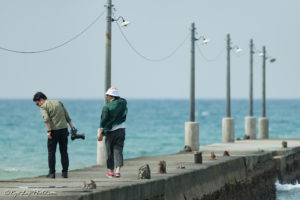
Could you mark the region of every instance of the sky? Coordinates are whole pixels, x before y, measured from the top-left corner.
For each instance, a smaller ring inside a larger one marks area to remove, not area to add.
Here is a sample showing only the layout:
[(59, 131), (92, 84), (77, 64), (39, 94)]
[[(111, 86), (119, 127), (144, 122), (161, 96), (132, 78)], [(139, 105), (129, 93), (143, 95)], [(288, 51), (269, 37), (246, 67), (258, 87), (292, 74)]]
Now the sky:
[[(195, 22), (197, 37), (205, 36), (210, 42), (206, 45), (202, 45), (200, 40), (196, 41), (202, 53), (197, 48), (195, 52), (196, 72), (196, 98), (200, 99), (215, 98), (225, 98), (226, 92), (226, 51), (216, 57), (226, 46), (225, 35), (230, 34), (233, 46), (238, 46), (245, 51), (238, 55), (231, 51), (231, 97), (247, 99), (249, 94), (249, 40), (253, 38), (256, 50), (260, 51), (265, 44), (268, 56), (276, 58), (276, 63), (267, 62), (266, 70), (267, 98), (300, 98), (300, 69), (298, 55), (300, 51), (300, 0), (280, 0), (162, 0), (112, 0), (115, 9), (114, 13), (115, 17), (122, 16), (132, 24), (122, 29), (129, 42), (143, 56), (153, 59), (157, 59), (167, 56), (187, 38), (183, 44), (173, 56), (161, 62), (151, 62), (136, 54), (122, 36), (115, 21), (112, 25), (112, 85), (118, 88), (121, 96), (128, 98), (141, 98), (188, 99), (190, 90), (190, 31), (191, 23)], [(55, 50), (42, 53), (30, 54), (21, 54), (0, 50), (0, 98), (31, 98), (36, 91), (42, 91), (50, 98), (104, 98), (105, 38), (105, 14), (82, 35), (71, 42)], [(0, 0), (0, 47), (22, 51), (33, 51), (50, 48), (65, 42), (79, 33), (95, 20), (105, 9), (106, 0)], [(262, 91), (262, 58), (255, 54), (254, 59), (254, 98), (260, 100)], [(213, 62), (205, 61), (212, 58)]]

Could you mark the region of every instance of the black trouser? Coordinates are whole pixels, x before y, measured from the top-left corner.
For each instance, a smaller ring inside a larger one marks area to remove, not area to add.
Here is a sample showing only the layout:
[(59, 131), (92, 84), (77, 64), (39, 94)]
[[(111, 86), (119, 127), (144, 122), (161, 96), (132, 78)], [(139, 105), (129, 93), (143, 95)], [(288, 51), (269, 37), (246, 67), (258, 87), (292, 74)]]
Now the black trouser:
[(114, 131), (107, 132), (105, 141), (107, 153), (107, 168), (113, 170), (116, 165), (116, 167), (121, 166), (119, 167), (123, 166), (123, 149), (125, 137), (125, 128), (121, 128)]
[(66, 127), (65, 129), (53, 130), (51, 133), (52, 139), (48, 139), (48, 157), (49, 173), (55, 173), (56, 155), (55, 157), (56, 151), (57, 143), (59, 143), (59, 148), (61, 156), (62, 172), (67, 172), (68, 170), (69, 165), (69, 161), (67, 149), (68, 141), (68, 130)]

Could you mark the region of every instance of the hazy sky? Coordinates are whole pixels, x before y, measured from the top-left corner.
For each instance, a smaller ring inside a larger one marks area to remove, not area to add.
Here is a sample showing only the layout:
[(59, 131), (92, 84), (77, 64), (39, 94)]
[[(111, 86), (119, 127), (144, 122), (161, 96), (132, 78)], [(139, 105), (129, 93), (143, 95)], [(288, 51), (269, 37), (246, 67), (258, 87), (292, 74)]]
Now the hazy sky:
[[(300, 0), (225, 0), (113, 0), (116, 9), (115, 16), (122, 16), (132, 22), (123, 30), (131, 44), (141, 53), (146, 56), (154, 59), (166, 56), (178, 46), (190, 32), (190, 24), (195, 21), (198, 36), (203, 35), (210, 39), (210, 43), (204, 47), (198, 40), (199, 45), (206, 58), (214, 58), (226, 45), (225, 39), (227, 33), (231, 33), (232, 45), (237, 45), (245, 50), (239, 57), (231, 53), (231, 94), (233, 98), (248, 98), (249, 78), (249, 40), (253, 37), (256, 49), (260, 50), (265, 44), (269, 55), (278, 58), (275, 63), (267, 63), (267, 98), (300, 98), (300, 68), (299, 64), (300, 42)], [(17, 54), (0, 50), (0, 98), (31, 98), (36, 91), (43, 91), (51, 98), (103, 98), (104, 88), (105, 40), (105, 14), (97, 23), (80, 37), (67, 45), (53, 51), (37, 54)], [(0, 47), (24, 51), (33, 51), (49, 48), (68, 40), (88, 26), (105, 8), (106, 0), (0, 0)], [(129, 98), (189, 98), (190, 56), (190, 37), (172, 58), (161, 62), (150, 62), (136, 55), (128, 45), (118, 30), (117, 25), (112, 24), (112, 85), (118, 87), (122, 96)], [(196, 98), (225, 98), (225, 85), (226, 55), (225, 51), (215, 62), (207, 62), (201, 55), (196, 49)], [(261, 98), (262, 58), (256, 55), (254, 67), (254, 98)]]

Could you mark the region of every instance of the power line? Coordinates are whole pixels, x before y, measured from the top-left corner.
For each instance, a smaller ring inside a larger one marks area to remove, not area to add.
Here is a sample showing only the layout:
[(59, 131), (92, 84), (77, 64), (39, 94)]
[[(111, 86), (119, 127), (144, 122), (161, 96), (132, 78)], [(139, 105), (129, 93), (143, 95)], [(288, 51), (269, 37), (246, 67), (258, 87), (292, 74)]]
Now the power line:
[(149, 61), (154, 62), (158, 62), (163, 61), (169, 58), (175, 54), (183, 45), (187, 39), (189, 35), (189, 33), (185, 38), (171, 53), (166, 56), (159, 58), (149, 58), (140, 53), (130, 42), (122, 30), (119, 24), (117, 22), (117, 26), (121, 34), (127, 43), (131, 48), (134, 52), (142, 58)]
[(93, 22), (88, 25), (87, 27), (70, 39), (64, 42), (53, 47), (41, 50), (33, 51), (23, 51), (11, 49), (3, 47), (0, 46), (0, 49), (6, 51), (16, 53), (28, 54), (41, 53), (54, 50), (64, 46), (76, 39), (83, 34), (95, 24), (102, 16), (105, 12), (105, 10), (103, 10), (96, 18)]
[(209, 62), (213, 62), (218, 60), (219, 58), (223, 53), (226, 48), (225, 47), (220, 50), (220, 51), (215, 58), (211, 59), (207, 58), (203, 53), (200, 48), (198, 44), (196, 43), (197, 48), (200, 53), (200, 54), (203, 58), (205, 61)]

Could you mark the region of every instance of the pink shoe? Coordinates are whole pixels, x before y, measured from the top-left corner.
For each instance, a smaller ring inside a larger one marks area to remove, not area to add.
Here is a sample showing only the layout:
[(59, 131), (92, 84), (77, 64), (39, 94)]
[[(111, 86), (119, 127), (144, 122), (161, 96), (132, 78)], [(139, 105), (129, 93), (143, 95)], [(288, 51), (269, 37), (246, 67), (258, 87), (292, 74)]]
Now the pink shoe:
[(108, 171), (107, 173), (106, 171), (106, 176), (109, 178), (113, 178), (114, 177), (114, 173)]
[(116, 178), (120, 178), (120, 172), (116, 172), (114, 176)]

